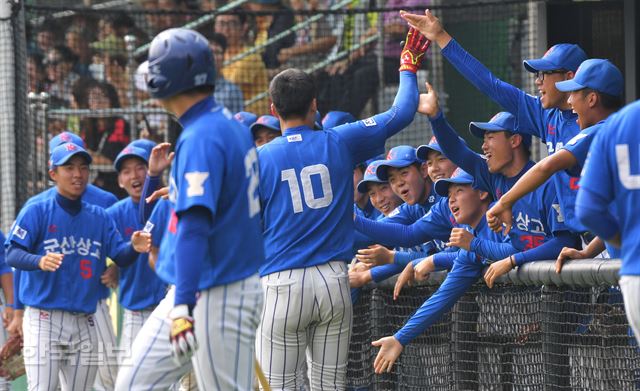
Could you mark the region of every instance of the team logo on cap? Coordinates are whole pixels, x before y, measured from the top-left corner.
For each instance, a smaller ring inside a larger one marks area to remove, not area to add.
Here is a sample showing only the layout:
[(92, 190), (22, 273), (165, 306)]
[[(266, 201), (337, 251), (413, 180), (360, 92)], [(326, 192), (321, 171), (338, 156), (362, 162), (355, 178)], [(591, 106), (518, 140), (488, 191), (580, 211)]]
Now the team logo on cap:
[(60, 135), (60, 139), (66, 142), (67, 142), (71, 141), (71, 138), (69, 134), (67, 133), (61, 133)]
[(257, 122), (257, 123), (262, 124), (268, 123), (266, 122), (269, 120), (265, 117), (260, 117)]
[(130, 147), (125, 147), (127, 148), (123, 149), (121, 153), (124, 154), (129, 154), (133, 152), (133, 149)]
[(545, 52), (546, 53), (542, 56), (545, 57), (546, 57), (552, 53), (555, 49), (555, 45), (551, 47)]
[(68, 143), (65, 148), (66, 148), (67, 151), (73, 151), (77, 149), (76, 145), (71, 143)]
[(501, 115), (500, 111), (499, 113), (496, 113), (490, 120), (490, 122), (492, 122), (498, 119)]
[(376, 171), (378, 164), (371, 164), (367, 167), (366, 172), (366, 174), (370, 175), (374, 175)]
[(454, 178), (462, 175), (463, 174), (463, 170), (461, 168), (457, 168), (453, 173), (451, 177), (452, 178)]
[(437, 144), (438, 142), (435, 136), (432, 136), (429, 142), (430, 146), (432, 144)]
[(396, 156), (396, 154), (394, 150), (390, 150), (387, 155), (386, 158), (386, 160), (393, 160)]

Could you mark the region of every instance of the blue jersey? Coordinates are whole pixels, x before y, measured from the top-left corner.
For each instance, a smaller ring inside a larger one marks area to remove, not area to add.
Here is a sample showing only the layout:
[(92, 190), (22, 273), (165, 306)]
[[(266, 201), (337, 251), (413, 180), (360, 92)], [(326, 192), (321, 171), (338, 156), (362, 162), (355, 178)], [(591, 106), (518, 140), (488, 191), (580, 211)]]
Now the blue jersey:
[[(412, 205), (402, 204), (385, 219), (379, 219), (383, 222), (396, 223), (407, 225), (410, 225), (420, 220), (430, 212), (433, 206), (445, 200), (444, 203), (448, 203), (447, 199), (436, 194), (433, 186), (430, 186), (431, 190), (425, 203)], [(438, 239), (434, 239), (426, 242), (422, 245), (422, 252), (426, 252), (430, 253), (446, 250), (445, 241)]]
[(171, 202), (167, 200), (159, 200), (155, 207), (143, 230), (152, 234), (152, 245), (159, 249), (155, 267), (156, 273), (163, 281), (169, 284), (175, 284), (175, 263), (173, 257), (176, 241), (177, 217)]
[[(448, 59), (455, 68), (477, 88), (517, 118), (517, 132), (530, 134), (539, 137), (547, 146), (549, 155), (561, 148), (580, 132), (577, 122), (577, 115), (570, 110), (561, 110), (556, 108), (548, 109), (543, 108), (539, 98), (532, 96), (517, 88), (496, 78), (489, 70), (460, 46), (453, 38), (442, 51), (443, 56)], [(578, 188), (578, 180), (563, 171), (553, 175), (552, 179), (554, 183), (558, 201), (566, 225), (574, 232), (585, 232), (585, 228), (577, 219), (574, 212), (575, 208), (575, 200)]]
[(177, 141), (170, 182), (170, 198), (175, 206), (177, 216), (193, 207), (203, 207), (209, 210), (213, 219), (213, 229), (208, 234), (206, 262), (200, 265), (198, 288), (200, 290), (241, 280), (256, 274), (264, 259), (264, 248), (260, 223), (260, 201), (257, 194), (259, 184), (258, 159), (250, 132), (247, 128), (234, 120), (230, 112), (219, 105), (211, 97), (202, 100), (190, 108), (180, 119), (184, 129)]
[[(167, 286), (156, 275), (150, 267), (148, 261), (148, 254), (142, 252), (133, 264), (128, 266), (119, 268), (120, 303), (125, 308), (133, 311), (146, 309), (156, 305), (163, 299), (166, 294)], [(130, 197), (126, 197), (106, 210), (108, 215), (113, 219), (119, 232), (125, 240), (130, 240), (131, 236), (134, 232), (142, 229), (138, 216), (138, 203), (134, 203)]]
[[(105, 209), (115, 204), (118, 200), (113, 194), (101, 189), (94, 185), (88, 184), (85, 191), (82, 196), (82, 201)], [(33, 196), (25, 203), (24, 208), (32, 203), (40, 201), (47, 198), (55, 198), (57, 191), (55, 186)]]
[(287, 129), (277, 138), (259, 150), (260, 170), (260, 198), (263, 208), (263, 217), (266, 257), (266, 261), (260, 270), (262, 276), (283, 270), (313, 266), (336, 260), (350, 261), (354, 241), (353, 218), (353, 170), (357, 164), (382, 153), (386, 139), (398, 132), (411, 122), (417, 108), (418, 94), (415, 74), (408, 72), (400, 72), (400, 85), (393, 106), (386, 112), (364, 120), (342, 125), (335, 128), (315, 131), (305, 126)]
[(103, 209), (89, 204), (83, 201), (80, 212), (74, 216), (68, 213), (59, 205), (55, 197), (48, 197), (37, 202), (33, 202), (21, 210), (7, 239), (5, 247), (12, 242), (23, 247), (31, 254), (44, 255), (51, 252), (65, 254), (62, 264), (56, 272), (47, 272), (39, 270), (21, 272), (19, 296), (24, 304), (37, 308), (63, 310), (72, 312), (95, 313), (97, 301), (102, 298), (100, 288), (102, 284), (99, 279), (106, 268), (106, 258), (115, 256), (119, 247), (123, 246), (124, 242), (113, 221)]
[(576, 165), (565, 171), (570, 175), (574, 177), (579, 177), (586, 161), (590, 147), (596, 135), (600, 130), (605, 122), (605, 120), (603, 120), (594, 125), (583, 130), (561, 148), (571, 153), (577, 161)]
[[(8, 266), (5, 259), (5, 251), (0, 251), (0, 275), (8, 273), (11, 273), (12, 271), (11, 267)], [(0, 243), (5, 243), (6, 239), (1, 230), (0, 233)]]
[(378, 220), (379, 216), (383, 216), (380, 211), (379, 211), (375, 208), (373, 206), (369, 200), (366, 205), (365, 209), (360, 209), (358, 205), (354, 202), (354, 214), (366, 218), (374, 220)]
[[(611, 211), (611, 207), (620, 212), (611, 216), (619, 226), (619, 230), (622, 240), (621, 254), (622, 260), (621, 275), (640, 275), (640, 243), (637, 239), (640, 235), (640, 222), (637, 217), (637, 211), (640, 204), (640, 134), (637, 127), (640, 122), (640, 100), (628, 105), (617, 113), (609, 117), (603, 127), (596, 135), (591, 145), (588, 158), (580, 182), (581, 192), (584, 190), (597, 196), (605, 204), (596, 206)], [(599, 236), (602, 228), (596, 224), (590, 229)]]

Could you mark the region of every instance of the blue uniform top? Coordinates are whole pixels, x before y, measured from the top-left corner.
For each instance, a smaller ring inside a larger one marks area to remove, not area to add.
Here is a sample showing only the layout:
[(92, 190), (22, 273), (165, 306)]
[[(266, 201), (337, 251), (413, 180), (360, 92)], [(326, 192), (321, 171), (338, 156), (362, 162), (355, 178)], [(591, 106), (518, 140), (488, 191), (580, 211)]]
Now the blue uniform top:
[(370, 201), (368, 201), (366, 207), (365, 205), (365, 209), (360, 209), (360, 208), (355, 202), (354, 204), (354, 208), (353, 210), (355, 215), (361, 216), (364, 218), (373, 219), (371, 220), (376, 220), (381, 216), (382, 216), (381, 212), (374, 208)]
[(284, 130), (283, 136), (276, 139), (259, 150), (260, 168), (260, 197), (262, 204), (266, 257), (266, 261), (259, 271), (262, 276), (283, 270), (313, 266), (336, 260), (350, 261), (354, 239), (353, 220), (353, 169), (357, 164), (383, 152), (386, 139), (399, 131), (410, 123), (417, 109), (418, 93), (415, 74), (408, 72), (400, 72), (400, 87), (393, 105), (389, 111), (364, 120), (339, 126), (333, 129), (315, 130), (303, 126)]
[[(195, 104), (179, 118), (184, 128), (176, 143), (175, 156), (171, 171), (170, 188), (170, 198), (175, 206), (177, 216), (193, 207), (203, 207), (210, 211), (213, 221), (213, 229), (207, 233), (208, 243), (205, 263), (188, 267), (197, 267), (198, 282), (193, 284), (200, 290), (241, 280), (256, 274), (264, 259), (264, 248), (260, 223), (260, 204), (257, 192), (259, 183), (257, 155), (250, 132), (246, 127), (234, 120), (231, 113), (209, 97)], [(176, 297), (181, 287), (176, 284)]]
[[(121, 267), (119, 271), (120, 302), (123, 307), (133, 311), (146, 309), (156, 305), (163, 299), (166, 293), (167, 286), (158, 278), (150, 267), (148, 261), (148, 254), (140, 253), (136, 262), (129, 266)], [(134, 232), (142, 229), (138, 216), (138, 204), (133, 202), (131, 198), (127, 197), (106, 210), (109, 215), (114, 221), (119, 232), (125, 240), (130, 240), (131, 236)]]
[[(561, 110), (556, 108), (544, 109), (539, 99), (497, 78), (481, 63), (462, 48), (453, 38), (442, 51), (443, 56), (449, 60), (454, 67), (478, 89), (517, 118), (517, 132), (530, 134), (540, 138), (546, 143), (549, 155), (561, 148), (580, 132), (579, 126), (576, 121), (578, 116), (570, 110)], [(566, 225), (574, 232), (585, 232), (585, 228), (574, 215), (575, 199), (578, 190), (577, 179), (572, 177), (563, 171), (554, 174), (552, 178), (559, 203)]]
[(44, 255), (49, 252), (62, 253), (64, 257), (62, 264), (56, 272), (48, 272), (36, 270), (21, 273), (19, 295), (22, 303), (36, 308), (65, 310), (72, 312), (95, 313), (97, 302), (101, 299), (100, 278), (106, 267), (106, 257), (115, 258), (121, 248), (126, 244), (117, 230), (113, 221), (102, 208), (83, 202), (77, 215), (70, 214), (59, 205), (56, 197), (46, 197), (40, 201), (32, 203), (21, 210), (5, 243), (5, 248), (14, 243), (24, 248), (27, 252), (37, 255)]
[(161, 199), (157, 203), (143, 230), (152, 234), (152, 245), (159, 249), (155, 267), (156, 274), (167, 284), (175, 284), (175, 263), (173, 257), (176, 239), (177, 217), (171, 202), (167, 200)]
[[(0, 251), (0, 275), (8, 273), (11, 273), (12, 271), (11, 267), (8, 266), (5, 259), (5, 251)], [(7, 240), (1, 230), (0, 232), (0, 239), (1, 243), (3, 243)]]
[[(619, 232), (622, 239), (621, 255), (622, 259), (621, 275), (640, 275), (640, 243), (637, 239), (640, 235), (640, 223), (637, 212), (640, 201), (640, 134), (637, 127), (640, 122), (640, 100), (628, 105), (617, 113), (609, 117), (592, 142), (586, 164), (580, 180), (580, 188), (577, 207), (577, 214), (589, 223), (588, 228), (605, 240)], [(611, 205), (620, 213), (611, 215)]]
[[(114, 195), (94, 185), (88, 184), (82, 196), (82, 201), (105, 209), (115, 204), (118, 200)], [(24, 208), (34, 202), (40, 201), (47, 198), (54, 198), (57, 193), (57, 188), (55, 186), (35, 195), (26, 201)]]

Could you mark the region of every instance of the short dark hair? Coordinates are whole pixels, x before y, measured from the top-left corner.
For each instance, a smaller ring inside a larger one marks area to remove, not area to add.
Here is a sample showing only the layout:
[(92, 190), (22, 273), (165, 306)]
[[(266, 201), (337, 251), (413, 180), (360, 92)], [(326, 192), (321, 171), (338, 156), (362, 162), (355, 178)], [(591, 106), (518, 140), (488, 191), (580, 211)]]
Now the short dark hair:
[(517, 135), (521, 135), (521, 142), (520, 146), (525, 153), (527, 157), (531, 157), (531, 146), (526, 144), (524, 141), (524, 136), (520, 133), (505, 130), (504, 133), (507, 138)]
[(616, 111), (620, 109), (623, 105), (623, 101), (622, 97), (612, 95), (605, 93), (589, 88), (585, 88), (581, 91), (583, 91), (584, 96), (592, 92), (597, 94), (602, 105), (605, 109), (610, 110)]
[(269, 94), (278, 115), (284, 119), (288, 119), (292, 117), (305, 117), (309, 110), (310, 105), (316, 97), (316, 87), (313, 79), (310, 75), (303, 71), (295, 68), (291, 68), (283, 71), (274, 77), (269, 86)]
[(219, 33), (213, 32), (207, 37), (211, 43), (215, 43), (216, 44), (222, 48), (223, 52), (226, 52), (227, 46), (227, 40), (225, 36)]

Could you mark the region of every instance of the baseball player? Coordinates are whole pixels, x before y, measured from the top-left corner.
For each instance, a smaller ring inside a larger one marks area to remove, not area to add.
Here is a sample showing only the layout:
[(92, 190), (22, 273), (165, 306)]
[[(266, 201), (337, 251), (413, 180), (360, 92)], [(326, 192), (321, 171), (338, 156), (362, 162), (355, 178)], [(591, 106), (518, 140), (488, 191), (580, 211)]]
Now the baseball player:
[(256, 147), (259, 147), (270, 142), (277, 137), (281, 135), (279, 119), (275, 117), (270, 115), (261, 115), (252, 125), (251, 123), (250, 128)]
[(351, 258), (353, 242), (353, 168), (359, 163), (383, 151), (385, 141), (410, 123), (417, 107), (416, 73), (429, 42), (414, 30), (409, 30), (401, 59), (399, 89), (392, 107), (386, 112), (364, 120), (330, 129), (313, 130), (316, 114), (316, 93), (313, 78), (301, 70), (289, 69), (278, 74), (271, 82), (269, 89), (273, 112), (280, 120), (283, 135), (258, 150), (260, 165), (260, 200), (262, 204), (266, 259), (260, 270), (265, 301), (256, 343), (258, 360), (272, 388), (278, 390), (299, 388), (304, 384), (302, 369), (306, 356), (310, 374), (311, 389), (344, 389), (352, 315), (346, 264)]
[[(513, 220), (511, 211), (514, 204), (546, 182), (551, 176), (557, 172), (565, 170), (574, 178), (579, 178), (582, 169), (591, 143), (609, 116), (620, 108), (622, 103), (623, 81), (622, 73), (609, 60), (597, 59), (588, 59), (581, 64), (572, 80), (557, 83), (556, 88), (565, 92), (570, 92), (569, 101), (572, 108), (577, 114), (581, 132), (555, 153), (543, 159), (535, 165), (515, 183), (513, 187), (501, 197), (499, 201), (489, 210), (487, 217), (491, 229), (500, 229), (502, 225), (511, 226)], [(616, 258), (616, 250), (610, 246), (611, 251)], [(557, 266), (558, 272), (561, 267), (560, 262)]]
[[(83, 148), (71, 143), (64, 143), (54, 149), (51, 154), (49, 174), (56, 184), (57, 196), (32, 203), (21, 210), (5, 244), (8, 264), (18, 269), (27, 270), (21, 275), (20, 296), (26, 307), (23, 326), (27, 380), (31, 390), (56, 390), (60, 381), (62, 390), (87, 389), (93, 385), (99, 363), (95, 357), (99, 349), (94, 317), (99, 299), (100, 277), (105, 270), (107, 255), (119, 265), (125, 266), (135, 261), (137, 254), (130, 243), (123, 241), (111, 219), (103, 209), (83, 202), (81, 198), (87, 187), (91, 157)], [(135, 231), (131, 241), (142, 247), (150, 246), (150, 236)]]
[(172, 320), (171, 341), (176, 360), (185, 361), (193, 354), (193, 364), (200, 389), (251, 390), (253, 385), (254, 341), (262, 298), (258, 269), (264, 259), (264, 246), (261, 233), (260, 216), (258, 157), (249, 131), (232, 117), (231, 113), (213, 99), (212, 94), (215, 84), (215, 69), (212, 53), (205, 38), (195, 31), (178, 28), (163, 31), (154, 38), (149, 48), (149, 74), (147, 82), (149, 92), (166, 110), (177, 117), (184, 128), (177, 141), (170, 179), (170, 198), (174, 205), (177, 218), (175, 247), (173, 255), (175, 270), (175, 300), (169, 316)]
[[(166, 294), (167, 285), (157, 277), (149, 265), (148, 254), (139, 254), (139, 260), (130, 266), (119, 269), (120, 303), (124, 309), (124, 313), (119, 348), (119, 363), (129, 356), (132, 343), (140, 329), (155, 307)], [(143, 228), (138, 219), (138, 206), (147, 169), (148, 151), (140, 147), (132, 146), (132, 142), (117, 155), (113, 165), (118, 173), (118, 183), (130, 196), (121, 200), (106, 210), (116, 224), (116, 227), (124, 239), (128, 240), (134, 231), (138, 231)]]
[[(374, 368), (376, 373), (390, 372), (394, 363), (401, 353), (404, 347), (439, 319), (441, 315), (451, 308), (457, 301), (478, 279), (482, 274), (483, 269), (491, 260), (478, 255), (472, 251), (463, 248), (458, 251), (451, 271), (435, 293), (425, 301), (422, 305), (396, 334), (374, 341), (372, 344), (381, 348), (374, 362)], [(494, 260), (504, 258), (518, 251), (508, 243), (508, 239), (490, 230), (486, 223), (485, 214), (492, 197), (486, 192), (473, 189), (474, 178), (466, 172), (458, 169), (451, 178), (438, 180), (435, 185), (436, 192), (443, 197), (448, 197), (448, 204), (457, 224), (462, 224), (475, 238), (500, 244), (501, 252)]]
[(580, 187), (576, 204), (576, 214), (583, 224), (593, 232), (613, 246), (621, 249), (622, 266), (620, 272), (621, 277), (619, 283), (623, 295), (627, 317), (637, 340), (640, 340), (640, 307), (637, 302), (640, 292), (640, 269), (638, 265), (639, 248), (637, 211), (640, 200), (640, 181), (638, 171), (638, 147), (640, 143), (638, 128), (640, 121), (640, 100), (628, 105), (610, 117), (596, 135), (590, 147), (584, 170), (579, 183)]
[[(0, 298), (2, 303), (0, 306), (0, 310), (2, 313), (2, 322), (3, 326), (0, 330), (0, 346), (3, 346), (7, 340), (7, 328), (13, 316), (14, 297), (13, 286), (13, 276), (12, 269), (6, 264), (4, 251), (0, 251), (0, 284), (2, 289)], [(4, 378), (0, 378), (0, 391), (8, 391), (10, 388), (10, 382)], [(0, 230), (0, 243), (4, 243), (6, 239), (3, 233)]]
[[(108, 391), (113, 390), (117, 373), (116, 339), (107, 301), (111, 293), (109, 288), (104, 282), (117, 279), (117, 267), (111, 264), (103, 274), (102, 279), (103, 283), (99, 287), (99, 298), (98, 307), (94, 315), (94, 319), (100, 346), (101, 364), (98, 368), (98, 373), (94, 386), (97, 391)], [(117, 198), (112, 194), (92, 184), (88, 184), (82, 196), (82, 201), (105, 209), (117, 202)], [(21, 332), (24, 309), (19, 297), (21, 273), (21, 269), (16, 269), (14, 273), (15, 311), (14, 321), (9, 329)], [(84, 142), (81, 137), (71, 132), (65, 131), (53, 137), (48, 144), (50, 152), (63, 143), (70, 142), (79, 146), (84, 147)], [(25, 203), (24, 207), (36, 202), (56, 197), (57, 191), (55, 185), (49, 189), (32, 197)]]
[(254, 123), (255, 123), (258, 118), (256, 114), (244, 111), (242, 111), (234, 114), (234, 119), (236, 120), (247, 127), (249, 127)]
[[(536, 85), (540, 93), (540, 97), (534, 97), (515, 87), (498, 79), (482, 64), (467, 52), (444, 30), (440, 21), (427, 10), (424, 15), (417, 15), (401, 12), (401, 16), (410, 24), (438, 44), (444, 57), (466, 78), (479, 90), (516, 117), (517, 132), (538, 137), (547, 145), (548, 153), (552, 154), (560, 149), (572, 139), (580, 130), (576, 121), (578, 116), (573, 112), (568, 102), (569, 93), (558, 90), (555, 83), (573, 78), (578, 66), (588, 57), (578, 45), (562, 43), (550, 47), (542, 58), (525, 60), (524, 65), (526, 70), (536, 75)], [(563, 171), (553, 175), (558, 201), (567, 227), (573, 232), (581, 233), (586, 230), (577, 220), (573, 212), (577, 190), (577, 180)]]

